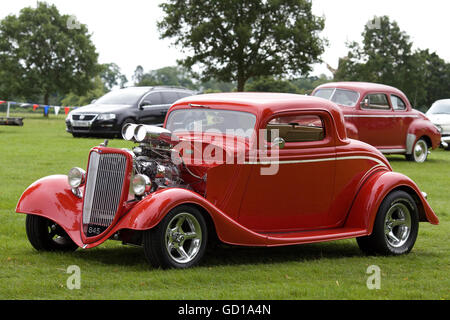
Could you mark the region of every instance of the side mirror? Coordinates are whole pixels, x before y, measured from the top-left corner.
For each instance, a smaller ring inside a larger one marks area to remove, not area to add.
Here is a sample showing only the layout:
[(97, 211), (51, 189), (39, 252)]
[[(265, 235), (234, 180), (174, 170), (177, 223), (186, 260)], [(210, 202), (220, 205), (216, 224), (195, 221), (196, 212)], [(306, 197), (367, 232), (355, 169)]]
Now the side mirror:
[(283, 149), (285, 146), (285, 140), (283, 138), (279, 137), (275, 138), (272, 142), (272, 148), (276, 146), (280, 149)]
[(369, 99), (367, 98), (363, 100), (360, 105), (362, 109), (363, 108), (368, 108), (369, 106)]
[(94, 104), (97, 100), (98, 99), (93, 99), (90, 104)]
[(144, 100), (144, 102), (143, 100), (139, 106), (140, 110), (141, 109), (146, 106), (152, 105), (151, 101), (149, 100)]

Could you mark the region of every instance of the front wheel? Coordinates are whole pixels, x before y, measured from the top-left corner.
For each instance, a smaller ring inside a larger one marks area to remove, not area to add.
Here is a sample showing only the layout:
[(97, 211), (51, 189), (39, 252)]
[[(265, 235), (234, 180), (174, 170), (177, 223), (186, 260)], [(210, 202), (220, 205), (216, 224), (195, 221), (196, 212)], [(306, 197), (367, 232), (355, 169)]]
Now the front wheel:
[(26, 231), (29, 241), (34, 248), (39, 251), (75, 251), (78, 247), (70, 238), (64, 230), (57, 224), (50, 220), (40, 216), (30, 215), (26, 215)]
[(155, 228), (145, 231), (143, 242), (145, 256), (151, 265), (155, 267), (170, 268), (187, 268), (196, 265), (201, 259), (205, 253), (208, 235), (208, 232), (205, 220), (199, 210), (194, 207), (187, 205), (182, 205), (170, 211)]
[(372, 235), (368, 236), (357, 238), (357, 243), (362, 251), (369, 254), (396, 255), (404, 254), (410, 252), (414, 245), (417, 237), (419, 224), (417, 205), (410, 195), (403, 191), (394, 191), (387, 196), (381, 204), (374, 223)]
[(407, 154), (406, 157), (407, 160), (419, 163), (422, 163), (426, 161), (428, 156), (428, 146), (427, 142), (423, 139), (421, 138), (414, 145), (412, 154)]

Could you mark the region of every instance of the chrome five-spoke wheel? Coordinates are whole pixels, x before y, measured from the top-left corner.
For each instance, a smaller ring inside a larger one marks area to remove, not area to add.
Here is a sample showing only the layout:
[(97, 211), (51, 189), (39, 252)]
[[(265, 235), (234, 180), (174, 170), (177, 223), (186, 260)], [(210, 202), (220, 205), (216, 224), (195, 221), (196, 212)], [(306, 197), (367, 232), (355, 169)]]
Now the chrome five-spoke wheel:
[(413, 247), (417, 237), (419, 222), (417, 205), (411, 195), (402, 190), (398, 190), (392, 192), (385, 197), (380, 206), (376, 217), (371, 235), (362, 237), (356, 239), (361, 250), (369, 254), (399, 255), (409, 252)]
[(397, 248), (401, 247), (405, 244), (408, 239), (411, 232), (411, 215), (410, 210), (403, 202), (398, 202), (391, 206), (389, 210), (386, 215), (384, 226), (384, 231), (387, 242), (393, 247)]
[(173, 217), (167, 227), (165, 235), (165, 241), (167, 252), (173, 260), (179, 263), (187, 263), (192, 261), (197, 255), (200, 250), (202, 242), (202, 230), (199, 221), (191, 214), (186, 212), (182, 212)]
[(196, 207), (189, 205), (180, 205), (169, 212), (156, 227), (145, 232), (143, 240), (144, 252), (148, 261), (155, 267), (170, 268), (187, 268), (196, 265), (200, 260), (204, 254), (208, 237), (208, 232), (205, 219), (202, 214)]

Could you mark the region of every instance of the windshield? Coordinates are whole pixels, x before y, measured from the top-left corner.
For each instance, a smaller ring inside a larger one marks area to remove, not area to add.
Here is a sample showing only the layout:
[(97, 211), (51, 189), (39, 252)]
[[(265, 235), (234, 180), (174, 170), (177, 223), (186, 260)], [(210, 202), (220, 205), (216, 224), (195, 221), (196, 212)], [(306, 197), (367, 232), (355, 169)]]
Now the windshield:
[(207, 132), (227, 134), (249, 138), (252, 136), (256, 121), (256, 116), (250, 113), (244, 112), (226, 110), (208, 109), (182, 109), (180, 110), (176, 110), (170, 113), (167, 120), (166, 128), (174, 133), (179, 132), (193, 131), (194, 132)]
[(145, 93), (149, 91), (148, 88), (128, 88), (124, 89), (116, 90), (108, 93), (96, 101), (95, 104), (114, 105), (132, 105), (138, 102), (138, 101)]
[(351, 106), (351, 107), (355, 106), (359, 98), (359, 93), (354, 91), (342, 89), (332, 88), (328, 88), (324, 89), (320, 89), (315, 92), (314, 96), (330, 100), (335, 103), (340, 105), (347, 106)]
[(435, 102), (432, 106), (427, 113), (430, 114), (450, 114), (450, 100), (445, 100), (447, 101), (443, 101)]

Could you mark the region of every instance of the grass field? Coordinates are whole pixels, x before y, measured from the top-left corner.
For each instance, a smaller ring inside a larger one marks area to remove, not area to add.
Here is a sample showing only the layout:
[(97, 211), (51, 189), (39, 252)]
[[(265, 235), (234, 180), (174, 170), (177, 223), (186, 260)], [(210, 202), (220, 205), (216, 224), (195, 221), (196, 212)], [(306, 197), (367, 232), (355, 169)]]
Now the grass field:
[[(440, 219), (440, 226), (421, 223), (418, 239), (412, 252), (406, 256), (394, 257), (364, 256), (359, 250), (354, 239), (327, 243), (265, 249), (223, 247), (207, 254), (199, 267), (187, 270), (156, 270), (149, 267), (140, 248), (123, 246), (117, 242), (110, 241), (96, 248), (67, 254), (53, 253), (38, 253), (30, 246), (25, 233), (25, 216), (14, 212), (18, 198), (27, 186), (41, 177), (53, 174), (66, 174), (72, 166), (86, 167), (89, 148), (101, 143), (103, 139), (75, 139), (64, 131), (64, 115), (53, 116), (48, 119), (37, 117), (26, 119), (24, 127), (0, 127), (0, 299), (444, 299), (449, 300), (450, 242), (450, 152), (439, 150), (433, 152), (426, 164), (407, 163), (402, 156), (388, 157), (394, 170), (409, 175), (429, 197), (429, 201)], [(377, 265), (381, 270), (381, 290), (369, 290), (365, 284), (369, 276), (366, 272), (369, 265)], [(75, 264), (81, 268), (81, 289), (69, 290), (66, 285), (68, 276), (67, 267)], [(132, 147), (130, 142), (112, 140), (110, 147)]]

